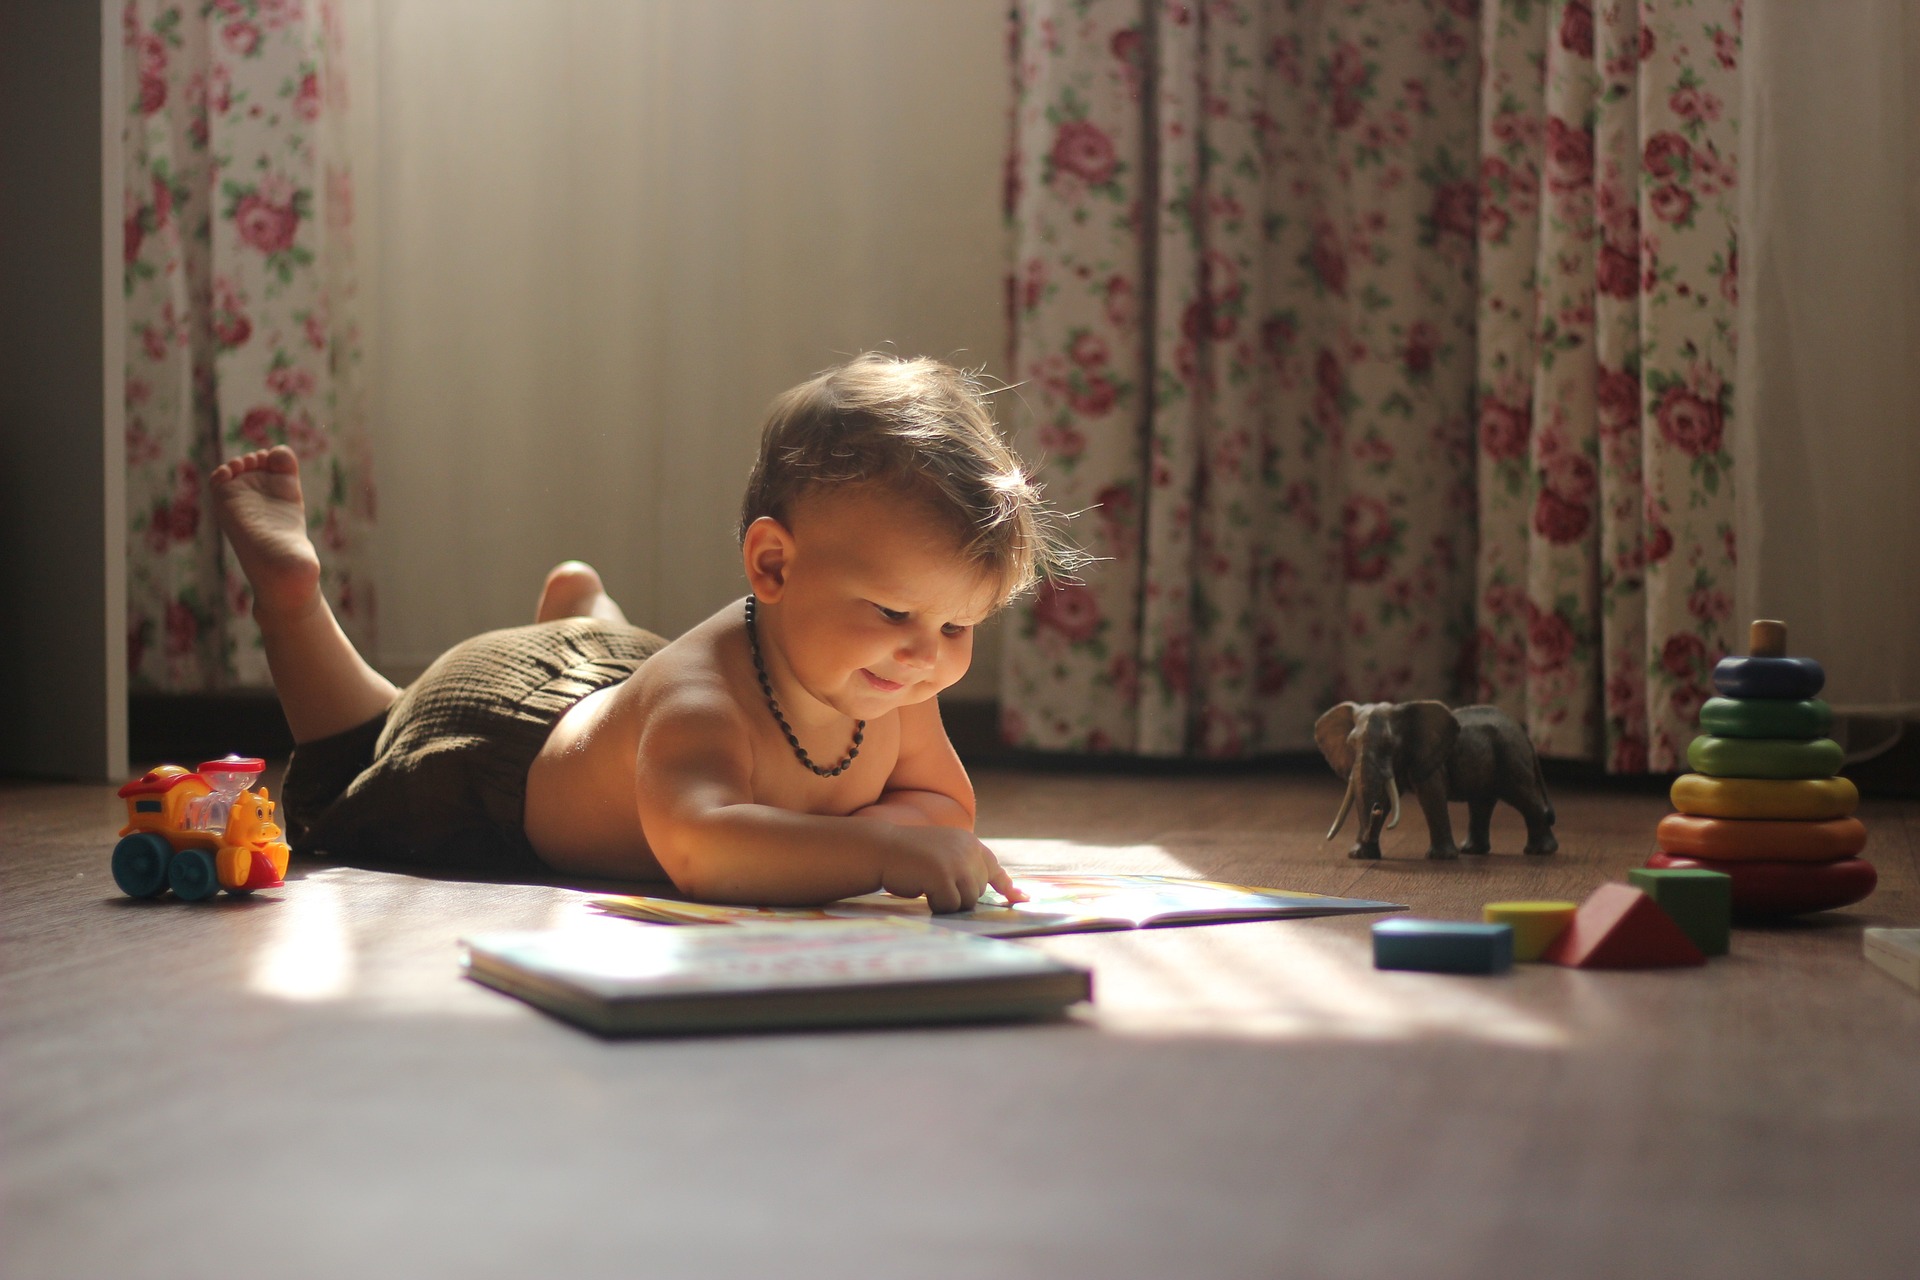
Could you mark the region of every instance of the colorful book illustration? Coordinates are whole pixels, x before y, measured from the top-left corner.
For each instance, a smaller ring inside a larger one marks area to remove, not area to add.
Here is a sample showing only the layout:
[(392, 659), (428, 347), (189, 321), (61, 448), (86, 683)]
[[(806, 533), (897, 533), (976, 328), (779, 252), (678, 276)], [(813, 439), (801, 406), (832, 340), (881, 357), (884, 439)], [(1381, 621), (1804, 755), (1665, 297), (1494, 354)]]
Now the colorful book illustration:
[(725, 924), (889, 918), (917, 919), (952, 931), (997, 938), (1242, 921), (1399, 911), (1407, 909), (1399, 904), (1159, 875), (1076, 873), (1035, 873), (1015, 877), (1015, 884), (1029, 895), (1029, 901), (1009, 904), (992, 891), (972, 910), (932, 916), (924, 899), (902, 899), (880, 892), (816, 907), (759, 907), (704, 904), (663, 897), (629, 896), (596, 899), (594, 905), (610, 913), (662, 924)]
[(813, 1026), (1027, 1019), (1057, 1016), (1074, 1003), (1091, 998), (1091, 973), (1033, 948), (946, 931), (904, 919), (878, 919), (759, 925), (720, 930), (634, 930), (617, 927), (485, 934), (463, 939), (468, 977), (602, 1034), (623, 1035)]

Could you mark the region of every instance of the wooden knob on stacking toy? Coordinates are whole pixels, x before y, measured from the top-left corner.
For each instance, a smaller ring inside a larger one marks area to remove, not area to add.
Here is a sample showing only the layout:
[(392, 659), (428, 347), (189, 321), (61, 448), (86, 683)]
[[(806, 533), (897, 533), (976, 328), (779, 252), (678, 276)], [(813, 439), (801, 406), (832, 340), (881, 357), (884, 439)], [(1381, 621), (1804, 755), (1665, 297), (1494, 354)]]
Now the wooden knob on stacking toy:
[(1753, 620), (1750, 624), (1750, 634), (1749, 651), (1751, 656), (1784, 657), (1787, 652), (1787, 629), (1785, 623), (1777, 620)]

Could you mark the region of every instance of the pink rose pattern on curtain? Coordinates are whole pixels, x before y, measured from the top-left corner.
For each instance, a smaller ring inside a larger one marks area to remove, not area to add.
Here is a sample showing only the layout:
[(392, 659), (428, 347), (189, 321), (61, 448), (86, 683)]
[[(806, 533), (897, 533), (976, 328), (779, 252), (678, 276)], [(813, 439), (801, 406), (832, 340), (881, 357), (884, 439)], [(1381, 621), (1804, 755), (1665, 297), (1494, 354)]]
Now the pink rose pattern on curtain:
[(1224, 757), (1309, 747), (1314, 716), (1337, 697), (1424, 697), (1458, 685), (1472, 633), (1473, 365), (1476, 32), (1472, 5), (1033, 3), (1015, 10), (1016, 106), (1007, 195), (1016, 244), (1009, 298), (1025, 449), (1043, 458), (1050, 497), (1084, 515), (1079, 534), (1102, 557), (1082, 585), (1054, 586), (1015, 614), (1009, 627), (1003, 729), (1012, 742), (1037, 748)]
[(1729, 619), (1731, 498), (1725, 444), (1733, 289), (1731, 83), (1738, 48), (1735, 5), (1607, 6), (1601, 21), (1582, 3), (1173, 3), (1029, 2), (1014, 12), (1015, 113), (1006, 196), (1016, 246), (1008, 298), (1025, 445), (1105, 563), (1017, 611), (1008, 630), (1004, 730), (1013, 743), (1045, 749), (1230, 756), (1309, 747), (1313, 717), (1336, 698), (1479, 697), (1506, 705), (1553, 754), (1602, 756), (1613, 769), (1673, 767)]
[(329, 4), (292, 0), (213, 0), (202, 5), (130, 0), (123, 13), (129, 112), (126, 125), (125, 280), (128, 309), (129, 666), (136, 687), (180, 691), (269, 683), (246, 589), (207, 512), (206, 477), (220, 461), (252, 449), (285, 442), (300, 454), (312, 536), (327, 563), (322, 584), (348, 633), (366, 642), (374, 601), (353, 557), (373, 514), (352, 261), (352, 181), (336, 116), (346, 101), (338, 24)]
[(1727, 451), (1737, 278), (1735, 169), (1740, 7), (1736, 2), (1542, 3), (1502, 0), (1484, 14), (1486, 89), (1482, 104), (1478, 405), (1480, 430), (1479, 695), (1517, 715), (1547, 754), (1600, 759), (1614, 772), (1681, 770), (1713, 664), (1729, 650), (1734, 552), (1731, 459)]

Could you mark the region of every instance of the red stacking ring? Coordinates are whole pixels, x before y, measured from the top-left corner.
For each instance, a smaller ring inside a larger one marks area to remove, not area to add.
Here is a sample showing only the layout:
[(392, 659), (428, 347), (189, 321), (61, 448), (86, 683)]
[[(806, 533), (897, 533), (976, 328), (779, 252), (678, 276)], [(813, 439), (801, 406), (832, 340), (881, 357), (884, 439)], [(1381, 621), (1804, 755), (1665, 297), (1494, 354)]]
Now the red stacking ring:
[(1826, 863), (1743, 861), (1684, 858), (1655, 851), (1645, 865), (1656, 868), (1715, 870), (1728, 875), (1732, 881), (1732, 905), (1735, 916), (1748, 919), (1778, 918), (1847, 906), (1868, 896), (1877, 885), (1877, 873), (1871, 863), (1855, 858)]

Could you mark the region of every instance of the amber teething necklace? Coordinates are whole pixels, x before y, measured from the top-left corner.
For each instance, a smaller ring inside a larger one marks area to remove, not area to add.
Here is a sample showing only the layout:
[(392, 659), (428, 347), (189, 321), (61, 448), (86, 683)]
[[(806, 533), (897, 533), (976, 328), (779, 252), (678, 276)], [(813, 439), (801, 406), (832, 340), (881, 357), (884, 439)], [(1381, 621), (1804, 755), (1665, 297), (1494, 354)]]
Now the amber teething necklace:
[(858, 755), (863, 740), (865, 719), (857, 719), (850, 746), (845, 756), (833, 767), (824, 767), (812, 761), (785, 718), (773, 693), (758, 642), (755, 620), (756, 598), (750, 593), (745, 600), (745, 621), (756, 674), (769, 710), (781, 729), (800, 763), (820, 777), (839, 776)]

